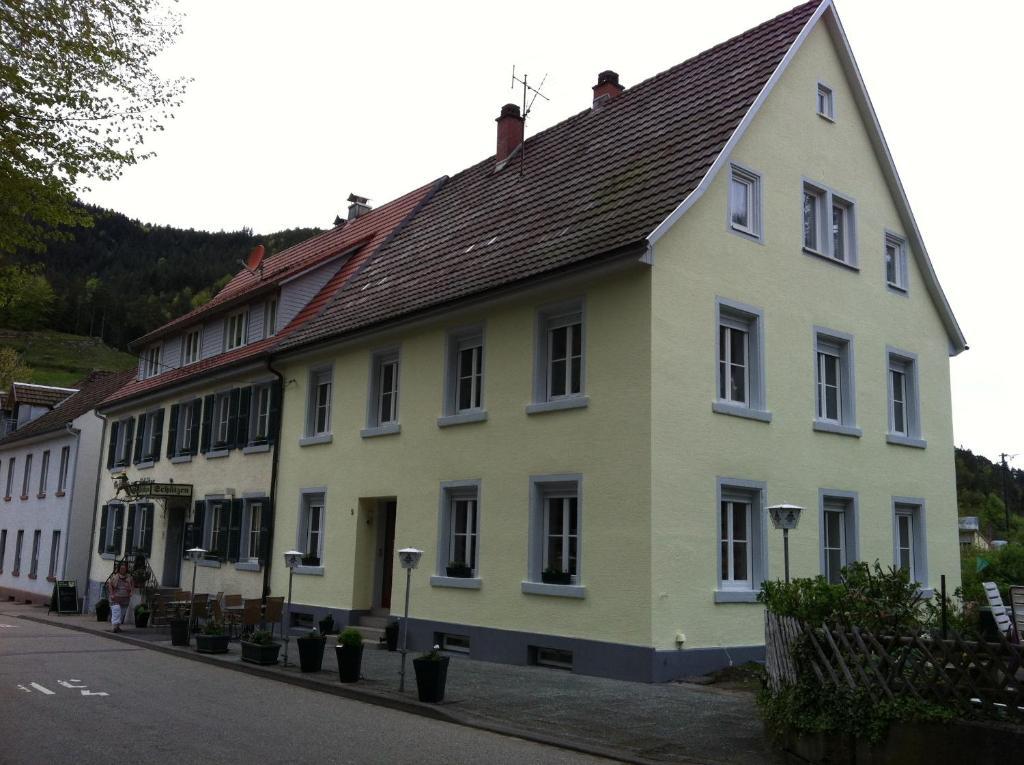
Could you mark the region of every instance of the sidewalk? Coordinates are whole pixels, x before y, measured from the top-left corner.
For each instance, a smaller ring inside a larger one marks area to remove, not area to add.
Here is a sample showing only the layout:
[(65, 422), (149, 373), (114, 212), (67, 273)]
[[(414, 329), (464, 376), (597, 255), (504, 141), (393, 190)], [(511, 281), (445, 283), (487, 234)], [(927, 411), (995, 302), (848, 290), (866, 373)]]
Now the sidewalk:
[[(354, 684), (339, 683), (332, 637), (328, 637), (322, 672), (304, 674), (295, 666), (262, 667), (242, 662), (238, 642), (232, 642), (227, 655), (197, 654), (193, 648), (171, 647), (168, 628), (123, 628), (122, 634), (111, 634), (109, 624), (97, 622), (94, 615), (47, 615), (45, 607), (2, 603), (0, 613), (82, 631), (266, 677), (430, 717), (629, 762), (738, 763), (768, 763), (780, 761), (771, 755), (752, 693), (678, 683), (653, 685), (596, 678), (546, 668), (488, 663), (453, 655), (449, 669), (445, 703), (438, 705), (418, 703), (410, 651), (404, 694), (398, 691), (401, 655), (367, 647), (363, 656), (361, 682)], [(297, 646), (290, 644), (289, 664), (298, 664)]]

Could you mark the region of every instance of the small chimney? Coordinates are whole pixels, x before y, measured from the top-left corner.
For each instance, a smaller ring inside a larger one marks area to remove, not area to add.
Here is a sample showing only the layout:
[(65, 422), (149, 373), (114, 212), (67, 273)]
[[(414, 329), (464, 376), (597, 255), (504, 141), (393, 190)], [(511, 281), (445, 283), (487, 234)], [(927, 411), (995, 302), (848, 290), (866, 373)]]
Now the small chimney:
[(348, 221), (352, 221), (365, 214), (371, 211), (372, 207), (368, 203), (368, 199), (351, 193), (347, 200), (350, 204), (348, 211)]
[(524, 120), (520, 113), (519, 105), (507, 104), (502, 107), (500, 115), (496, 120), (497, 124), (497, 141), (496, 162), (502, 162), (523, 142), (524, 132)]
[(598, 82), (593, 88), (594, 97), (593, 100), (593, 108), (597, 109), (611, 101), (621, 93), (625, 88), (619, 84), (619, 76), (616, 72), (609, 70), (605, 70), (598, 75)]

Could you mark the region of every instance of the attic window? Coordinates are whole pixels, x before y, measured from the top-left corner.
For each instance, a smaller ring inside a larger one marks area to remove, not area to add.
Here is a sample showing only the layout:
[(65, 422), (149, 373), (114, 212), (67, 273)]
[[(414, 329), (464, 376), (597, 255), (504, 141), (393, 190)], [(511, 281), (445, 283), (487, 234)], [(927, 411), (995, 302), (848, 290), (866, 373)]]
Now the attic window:
[(143, 377), (146, 378), (152, 377), (158, 374), (160, 370), (160, 353), (161, 347), (157, 345), (146, 350), (143, 360)]
[(817, 114), (830, 121), (835, 121), (834, 104), (834, 95), (832, 89), (820, 82), (817, 84)]

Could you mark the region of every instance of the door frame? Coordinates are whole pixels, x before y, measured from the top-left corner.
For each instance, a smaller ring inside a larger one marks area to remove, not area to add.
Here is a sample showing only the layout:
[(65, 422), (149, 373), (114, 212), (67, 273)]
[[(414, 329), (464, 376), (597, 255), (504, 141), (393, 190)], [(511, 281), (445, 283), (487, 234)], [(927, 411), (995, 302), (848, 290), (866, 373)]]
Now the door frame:
[(397, 523), (397, 498), (383, 498), (377, 500), (377, 505), (375, 509), (376, 525), (375, 554), (373, 558), (373, 595), (371, 604), (373, 613), (386, 614), (390, 613), (394, 587), (393, 577), (395, 553), (395, 531)]

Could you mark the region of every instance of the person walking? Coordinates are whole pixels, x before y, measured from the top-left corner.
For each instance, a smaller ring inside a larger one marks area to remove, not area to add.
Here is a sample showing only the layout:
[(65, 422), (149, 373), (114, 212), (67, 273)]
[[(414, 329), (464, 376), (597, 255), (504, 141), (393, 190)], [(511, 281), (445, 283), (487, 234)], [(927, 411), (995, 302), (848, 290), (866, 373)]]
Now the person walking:
[(124, 621), (134, 589), (134, 583), (132, 577), (128, 575), (128, 569), (126, 563), (121, 563), (116, 570), (107, 581), (107, 585), (111, 604), (111, 622), (114, 626), (112, 632), (121, 632), (120, 626)]

